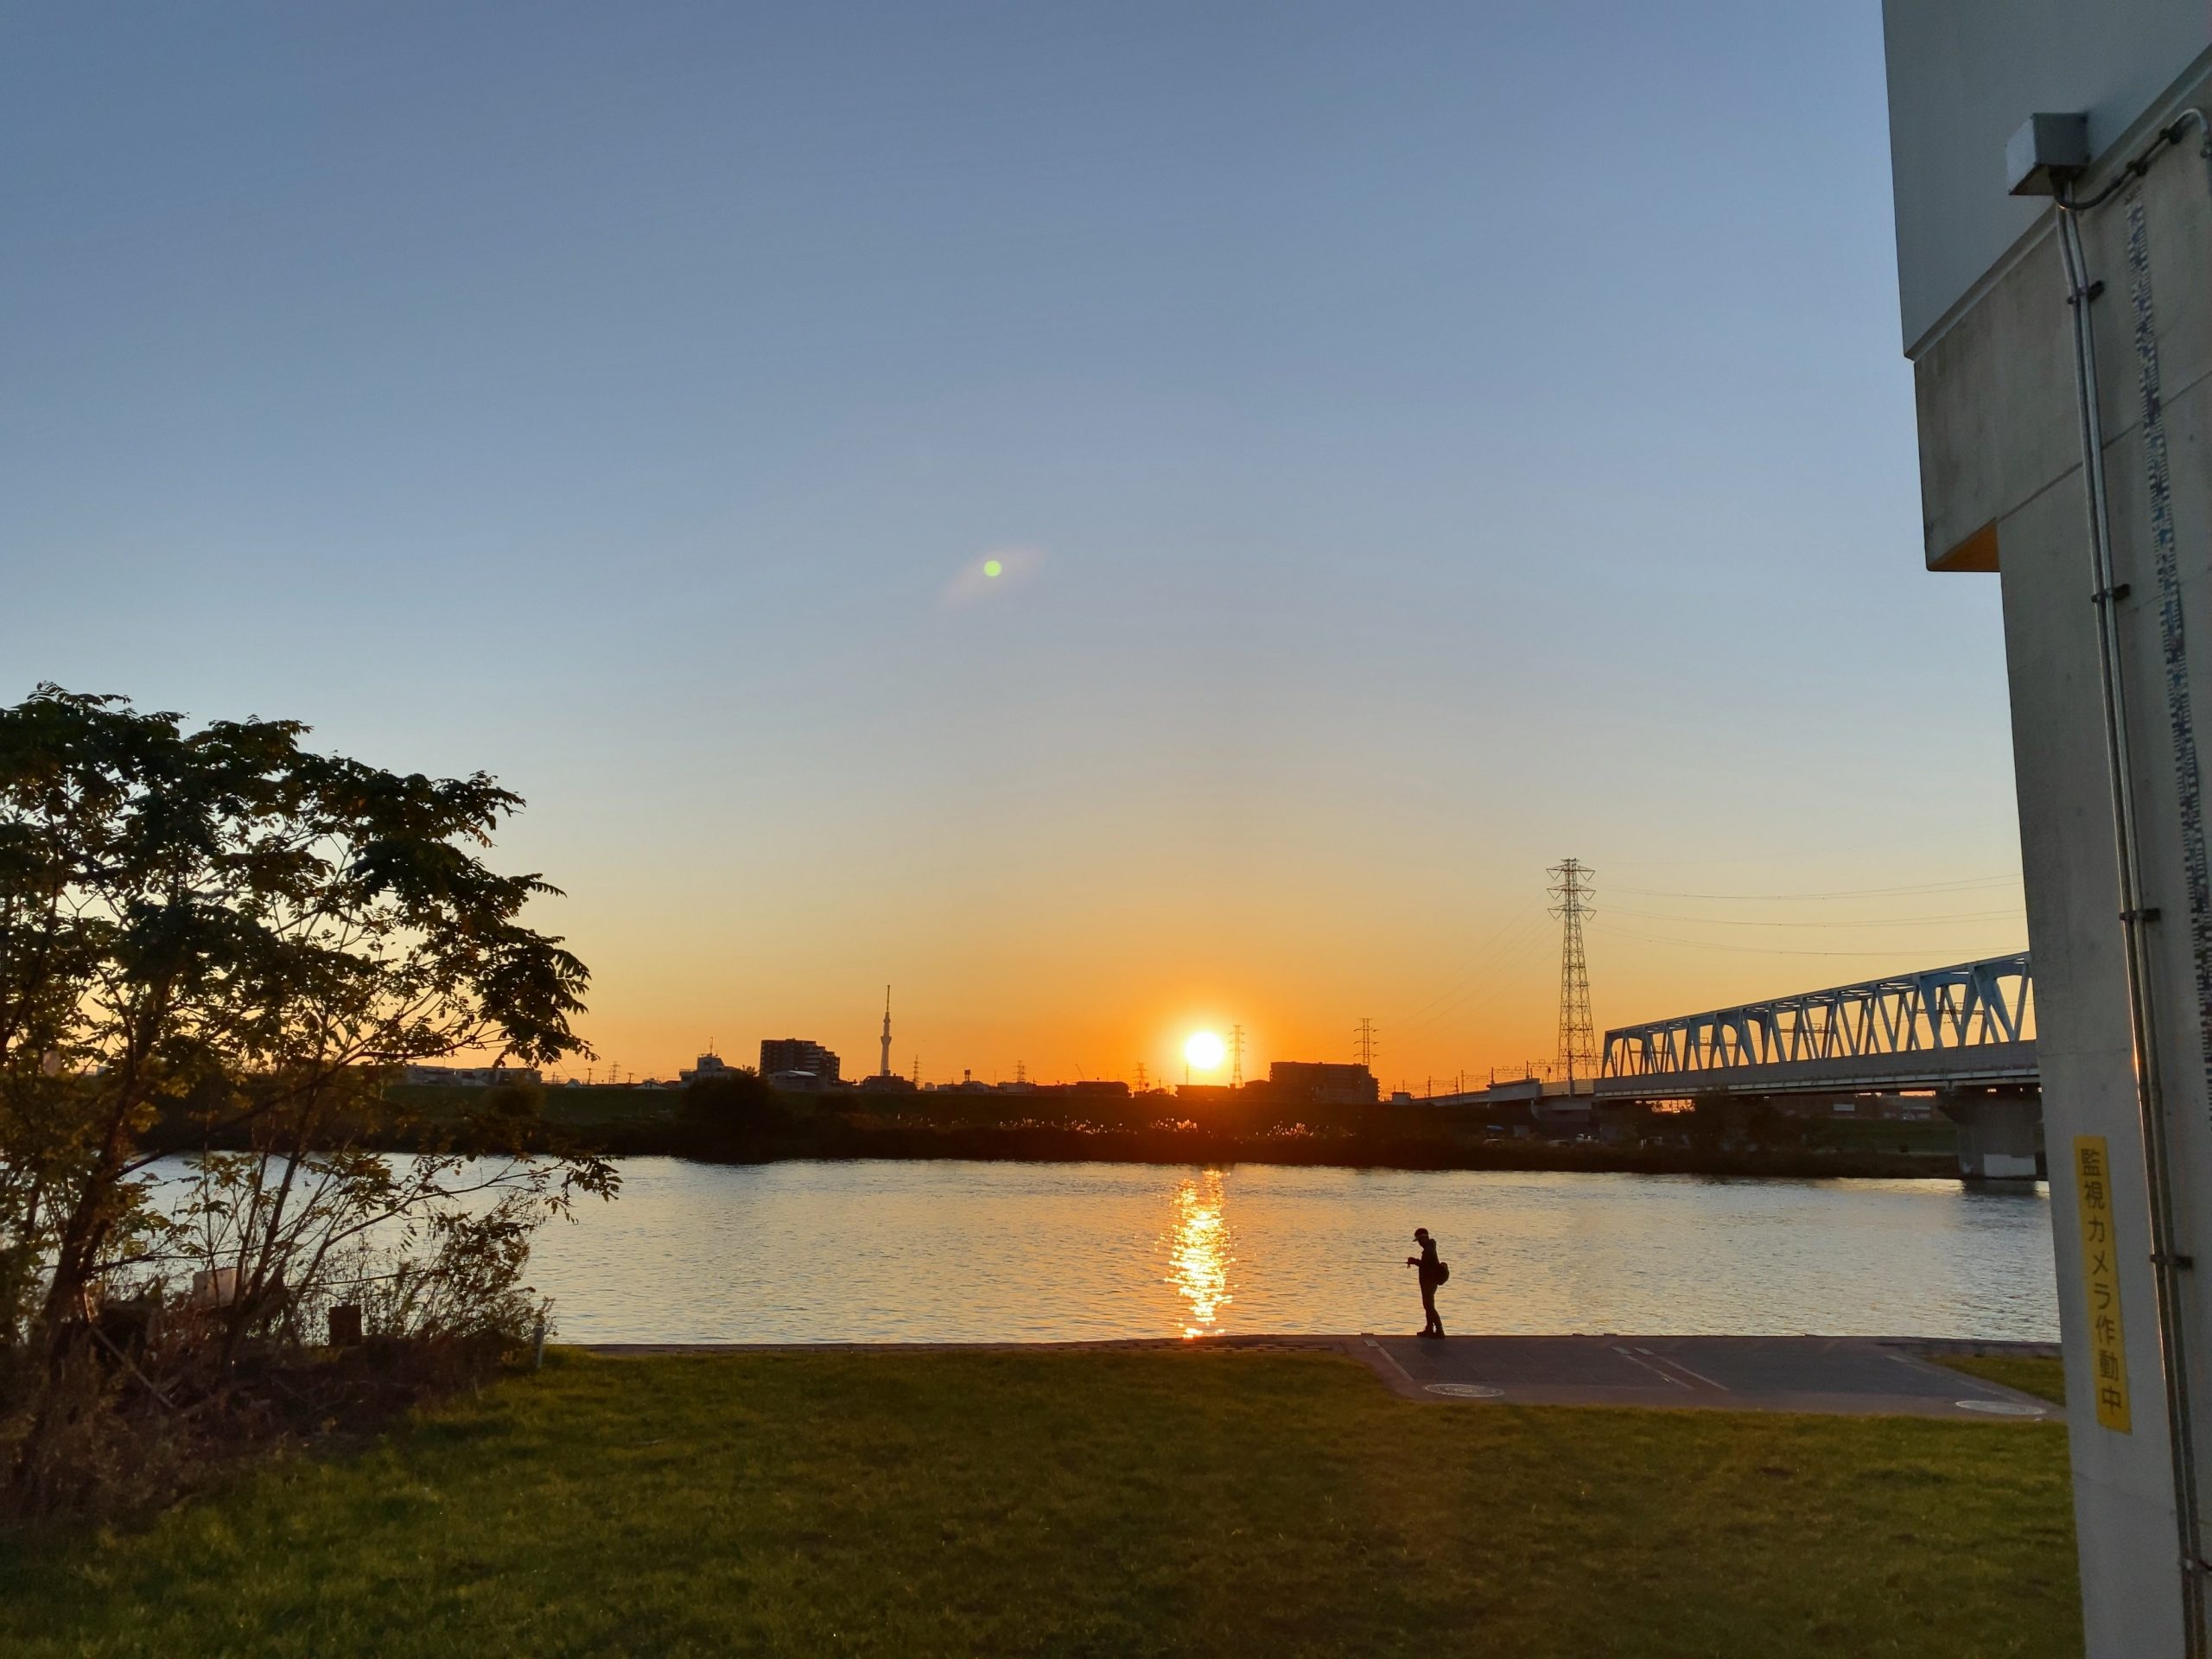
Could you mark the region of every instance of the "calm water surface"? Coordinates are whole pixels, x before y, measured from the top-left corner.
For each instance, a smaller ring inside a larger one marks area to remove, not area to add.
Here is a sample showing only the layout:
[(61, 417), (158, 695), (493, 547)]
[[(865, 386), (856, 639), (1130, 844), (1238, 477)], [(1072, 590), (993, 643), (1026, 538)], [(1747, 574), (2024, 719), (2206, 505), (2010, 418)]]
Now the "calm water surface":
[(2046, 1192), (1968, 1192), (1948, 1181), (1789, 1181), (1583, 1174), (947, 1162), (793, 1162), (739, 1167), (640, 1158), (625, 1161), (623, 1197), (540, 1235), (531, 1277), (556, 1303), (561, 1336), (571, 1341), (1046, 1340), (1237, 1332), (1416, 1330), (1421, 1319), (1414, 1276), (1403, 1264), (1415, 1224), (1431, 1228), (1453, 1274), (1439, 1302), (1453, 1332), (1900, 1334), (2055, 1340), (2057, 1336)]

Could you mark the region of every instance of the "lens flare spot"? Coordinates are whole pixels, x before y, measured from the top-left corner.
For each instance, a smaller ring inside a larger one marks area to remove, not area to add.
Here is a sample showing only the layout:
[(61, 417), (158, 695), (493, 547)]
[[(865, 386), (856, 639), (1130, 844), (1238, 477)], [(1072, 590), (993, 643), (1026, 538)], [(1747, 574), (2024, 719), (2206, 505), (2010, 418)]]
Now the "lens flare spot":
[(1044, 550), (1034, 546), (1008, 543), (963, 554), (951, 581), (941, 597), (945, 605), (955, 607), (985, 602), (998, 603), (1027, 586), (1038, 574), (1044, 557)]

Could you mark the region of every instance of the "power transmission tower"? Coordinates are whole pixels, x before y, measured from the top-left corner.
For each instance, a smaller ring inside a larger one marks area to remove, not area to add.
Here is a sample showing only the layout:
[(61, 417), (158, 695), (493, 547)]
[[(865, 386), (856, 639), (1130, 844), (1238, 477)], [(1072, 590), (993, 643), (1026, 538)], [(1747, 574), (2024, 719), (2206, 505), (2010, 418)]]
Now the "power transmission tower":
[(1149, 1086), (1146, 1065), (1141, 1061), (1136, 1065), (1136, 1093), (1141, 1095), (1147, 1091)]
[(1357, 1063), (1367, 1067), (1371, 1072), (1376, 1051), (1376, 1036), (1373, 1022), (1370, 1017), (1363, 1017), (1356, 1029), (1355, 1038)]
[(1243, 1032), (1241, 1025), (1234, 1025), (1232, 1028), (1230, 1043), (1232, 1060), (1230, 1088), (1240, 1089), (1243, 1085), (1242, 1059), (1243, 1049)]
[(1571, 1095), (1577, 1077), (1594, 1077), (1598, 1066), (1582, 924), (1593, 912), (1587, 901), (1592, 894), (1592, 871), (1570, 856), (1548, 872), (1554, 879), (1548, 893), (1560, 902), (1550, 912), (1562, 919), (1563, 928), (1558, 1038), (1558, 1067), (1564, 1072)]

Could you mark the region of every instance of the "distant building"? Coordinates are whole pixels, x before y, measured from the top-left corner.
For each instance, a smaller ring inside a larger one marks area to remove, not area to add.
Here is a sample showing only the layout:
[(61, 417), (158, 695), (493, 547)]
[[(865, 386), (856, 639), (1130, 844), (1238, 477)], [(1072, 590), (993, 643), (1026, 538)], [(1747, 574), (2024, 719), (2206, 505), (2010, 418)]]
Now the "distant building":
[(1095, 1079), (1070, 1083), (1026, 1086), (1027, 1092), (1062, 1103), (1101, 1103), (1111, 1101), (1124, 1102), (1130, 1098), (1130, 1089), (1125, 1082), (1109, 1079)]
[(694, 1068), (679, 1071), (678, 1078), (683, 1084), (702, 1080), (739, 1075), (743, 1069), (728, 1065), (717, 1054), (708, 1052), (698, 1056)]
[(1278, 1103), (1357, 1104), (1378, 1102), (1379, 1086), (1367, 1065), (1359, 1064), (1317, 1063), (1276, 1061), (1271, 1065), (1267, 1087), (1271, 1098)]
[(760, 1074), (779, 1088), (803, 1090), (832, 1088), (841, 1084), (839, 1056), (817, 1042), (794, 1038), (761, 1040)]
[(482, 1087), (505, 1084), (542, 1084), (542, 1073), (537, 1068), (505, 1066), (501, 1064), (486, 1067), (465, 1067), (418, 1065), (410, 1065), (402, 1068), (403, 1080), (408, 1084), (467, 1087)]
[(1243, 1090), (1233, 1090), (1227, 1084), (1185, 1083), (1175, 1086), (1174, 1097), (1179, 1103), (1196, 1107), (1226, 1108), (1238, 1103), (1240, 1095), (1250, 1097), (1247, 1103), (1256, 1107), (1273, 1098), (1264, 1084), (1255, 1084)]

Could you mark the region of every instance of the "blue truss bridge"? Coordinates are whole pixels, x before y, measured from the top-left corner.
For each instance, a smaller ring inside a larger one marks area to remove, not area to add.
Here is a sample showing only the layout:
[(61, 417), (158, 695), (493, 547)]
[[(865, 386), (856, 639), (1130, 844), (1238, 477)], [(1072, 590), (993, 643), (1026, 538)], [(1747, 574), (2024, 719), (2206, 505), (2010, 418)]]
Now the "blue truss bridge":
[(1933, 1091), (1938, 1107), (1961, 1126), (1961, 1165), (1970, 1174), (2012, 1178), (2033, 1173), (2040, 1115), (2040, 1082), (2033, 1031), (2032, 976), (2029, 954), (2020, 952), (1610, 1029), (1605, 1034), (1602, 1069), (1592, 1090), (1599, 1107), (1671, 1101)]

